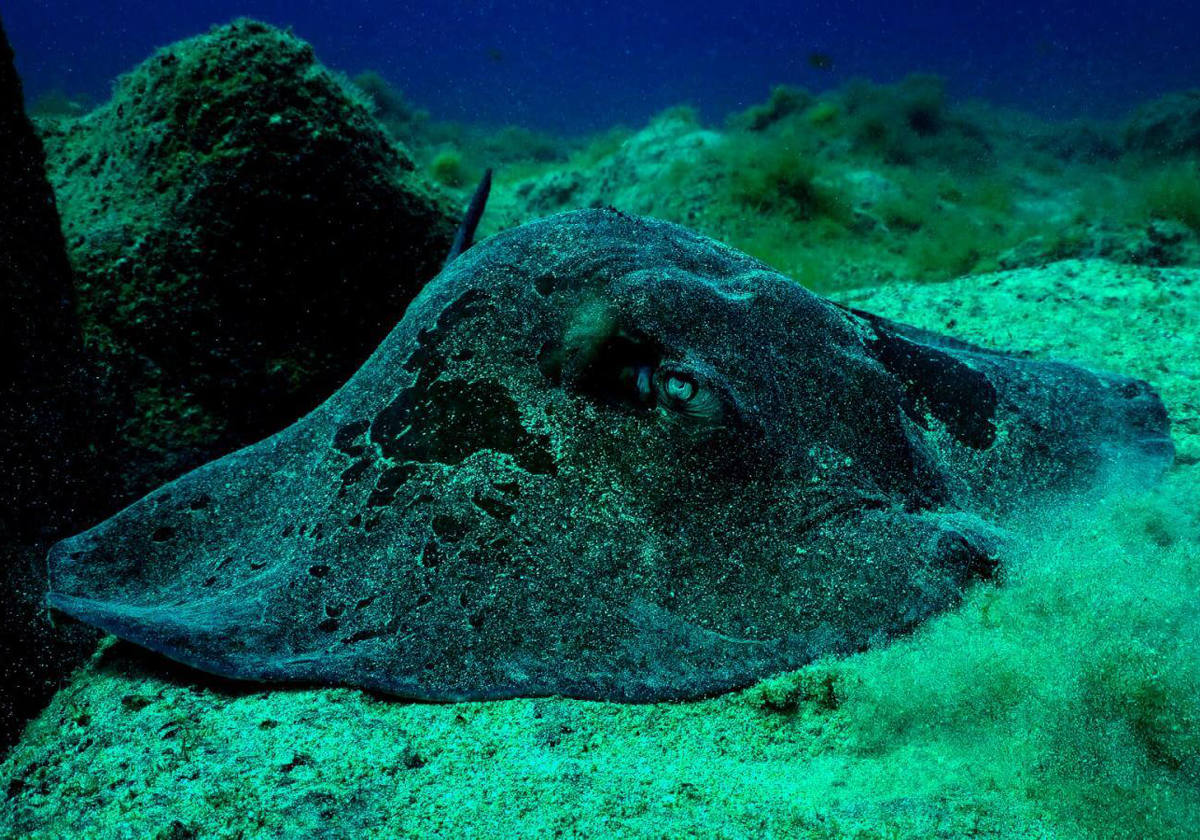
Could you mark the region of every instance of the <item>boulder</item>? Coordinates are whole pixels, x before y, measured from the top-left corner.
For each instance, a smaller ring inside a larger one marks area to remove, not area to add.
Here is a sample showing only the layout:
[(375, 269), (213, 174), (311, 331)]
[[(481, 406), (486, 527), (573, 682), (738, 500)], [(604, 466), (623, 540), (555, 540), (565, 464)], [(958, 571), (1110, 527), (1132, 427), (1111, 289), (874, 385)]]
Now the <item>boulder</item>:
[(111, 101), (78, 120), (48, 126), (45, 133), (51, 178), (58, 193), (70, 255), (78, 274), (79, 311), (87, 349), (101, 370), (110, 411), (119, 419), (126, 480), (116, 492), (130, 496), (176, 472), (282, 427), (317, 404), (361, 363), (444, 259), (456, 225), (457, 209), (418, 171), (406, 150), (388, 139), (357, 89), (319, 64), (308, 43), (255, 20), (240, 20), (162, 49), (117, 82)]

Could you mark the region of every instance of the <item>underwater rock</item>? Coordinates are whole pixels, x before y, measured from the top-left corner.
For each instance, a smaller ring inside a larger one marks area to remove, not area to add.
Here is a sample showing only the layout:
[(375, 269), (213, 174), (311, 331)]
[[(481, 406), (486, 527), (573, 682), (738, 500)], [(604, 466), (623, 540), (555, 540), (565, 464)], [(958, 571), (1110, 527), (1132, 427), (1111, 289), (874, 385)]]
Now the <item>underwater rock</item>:
[(1200, 89), (1168, 94), (1138, 108), (1125, 126), (1125, 145), (1128, 150), (1166, 157), (1178, 157), (1200, 154)]
[(788, 85), (777, 85), (772, 89), (768, 100), (764, 103), (754, 105), (731, 116), (728, 121), (729, 127), (753, 131), (763, 131), (785, 119), (801, 112), (814, 103), (815, 97), (808, 90)]
[(676, 226), (608, 211), (579, 211), (528, 224), (475, 246), (426, 287), (381, 347), (341, 390), (305, 418), (274, 436), (187, 474), (50, 552), (50, 606), (190, 665), (237, 678), (353, 684), (417, 698), (448, 700), (556, 693), (628, 701), (694, 697), (725, 690), (829, 652), (846, 653), (901, 632), (958, 601), (965, 586), (993, 574), (998, 531), (987, 519), (1047, 496), (1086, 490), (1118, 476), (1152, 483), (1173, 457), (1163, 405), (1144, 381), (985, 350), (830, 303), (739, 252)]
[(4, 360), (0, 375), (0, 591), (4, 595), (0, 624), (0, 751), (15, 741), (27, 721), (95, 647), (95, 632), (81, 625), (67, 630), (54, 628), (45, 620), (43, 556), (51, 542), (112, 511), (92, 504), (99, 473), (96, 450), (103, 450), (111, 430), (96, 413), (96, 396), (81, 366), (81, 335), (74, 311), (72, 276), (51, 187), (46, 178), (43, 147), (24, 110), (22, 87), (4, 30), (0, 24), (0, 297), (0, 353)]
[(760, 130), (751, 130), (734, 118), (724, 132), (704, 128), (687, 108), (670, 109), (631, 135), (611, 134), (597, 139), (563, 166), (512, 178), (502, 168), (486, 231), (493, 232), (551, 213), (589, 207), (609, 207), (681, 223), (740, 248), (816, 289), (827, 291), (876, 284), (885, 278), (916, 277), (938, 280), (995, 267), (995, 257), (1026, 236), (1025, 227), (1044, 230), (1045, 213), (1013, 212), (1017, 202), (1034, 190), (1030, 181), (1016, 182), (1007, 163), (1028, 153), (1029, 138), (993, 109), (947, 103), (939, 79), (916, 76), (899, 85), (880, 87), (862, 81), (828, 93), (804, 111), (786, 113)]
[(0, 290), (0, 338), (5, 365), (0, 384), (0, 471), (3, 499), (0, 505), (0, 537), (28, 536), (45, 525), (45, 506), (60, 498), (71, 466), (67, 457), (76, 447), (63, 438), (78, 432), (78, 418), (70, 418), (78, 396), (71, 387), (80, 349), (80, 332), (75, 316), (71, 273), (52, 190), (46, 178), (43, 147), (25, 113), (22, 87), (13, 63), (13, 53), (0, 26), (0, 184)]
[(969, 170), (982, 169), (995, 163), (995, 150), (984, 128), (966, 114), (948, 108), (944, 79), (930, 74), (913, 74), (894, 84), (880, 86), (860, 79), (850, 82), (841, 93), (841, 104), (854, 146), (858, 151), (877, 155), (888, 164), (905, 165), (926, 162)]
[(1072, 258), (1103, 259), (1129, 264), (1162, 267), (1200, 263), (1200, 239), (1194, 231), (1182, 223), (1167, 219), (1153, 219), (1143, 225), (1115, 224), (1099, 221), (1079, 226), (1069, 235), (1031, 237), (1001, 254), (997, 261), (1000, 268), (1009, 269), (1032, 266), (1044, 266), (1050, 263)]
[(420, 286), (436, 273), (453, 235), (457, 214), (370, 115), (359, 92), (319, 65), (309, 44), (264, 24), (242, 20), (163, 49), (118, 81), (111, 101), (78, 120), (48, 124), (45, 133), (51, 175), (60, 201), (70, 254), (78, 273), (80, 314), (89, 351), (104, 370), (112, 409), (122, 420), (126, 460), (138, 493), (189, 466), (275, 431), (323, 399), (347, 377), (394, 324)]
[(672, 190), (664, 187), (662, 180), (672, 172), (705, 171), (708, 154), (722, 143), (722, 134), (699, 125), (695, 113), (686, 108), (673, 108), (660, 114), (646, 126), (621, 142), (602, 158), (583, 168), (567, 168), (536, 175), (497, 195), (489, 207), (492, 229), (507, 228), (541, 216), (572, 209), (613, 206), (627, 212), (682, 219), (691, 216), (690, 207), (699, 206), (709, 199), (710, 185), (675, 183)]
[(1039, 150), (1047, 153), (1062, 161), (1090, 163), (1112, 162), (1120, 156), (1122, 150), (1118, 131), (1108, 124), (1081, 120), (1076, 120), (1059, 125), (1047, 126), (1034, 132), (1033, 146)]

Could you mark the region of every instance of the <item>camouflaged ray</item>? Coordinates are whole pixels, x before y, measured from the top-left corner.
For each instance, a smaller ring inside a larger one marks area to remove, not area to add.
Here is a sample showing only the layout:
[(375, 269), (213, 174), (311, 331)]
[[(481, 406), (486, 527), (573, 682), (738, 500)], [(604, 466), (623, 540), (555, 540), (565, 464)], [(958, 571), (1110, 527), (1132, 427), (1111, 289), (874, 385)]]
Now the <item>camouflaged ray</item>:
[(1173, 457), (1163, 405), (1146, 384), (1126, 377), (988, 351), (836, 305), (728, 247), (670, 224), (595, 210), (553, 216), (495, 236), (449, 263), (359, 372), (321, 407), (271, 438), (191, 472), (51, 552), (51, 606), (194, 667), (242, 679), (358, 685), (431, 701), (552, 694), (633, 701), (696, 697), (744, 685), (765, 674), (884, 640), (957, 603), (966, 587), (995, 573), (996, 517), (1024, 502), (1084, 492), (1122, 471), (1152, 482)]

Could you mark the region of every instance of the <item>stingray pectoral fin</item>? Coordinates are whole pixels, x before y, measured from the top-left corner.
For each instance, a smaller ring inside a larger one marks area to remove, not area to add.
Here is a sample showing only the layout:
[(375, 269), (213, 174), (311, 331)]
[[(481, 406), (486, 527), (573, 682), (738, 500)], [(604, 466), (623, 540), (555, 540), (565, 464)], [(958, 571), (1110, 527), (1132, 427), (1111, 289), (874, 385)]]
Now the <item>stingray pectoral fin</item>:
[(225, 599), (210, 598), (197, 602), (147, 605), (136, 605), (50, 592), (46, 600), (48, 606), (119, 637), (201, 670), (232, 678), (257, 678), (264, 670), (261, 662), (248, 667), (247, 659), (258, 658), (244, 655), (236, 642), (237, 629), (253, 617), (238, 614), (236, 605)]
[[(255, 603), (250, 593), (237, 593), (185, 602), (178, 601), (149, 605), (135, 605), (52, 592), (47, 597), (47, 606), (195, 669), (233, 680), (325, 684), (336, 682), (339, 669), (363, 669), (353, 653), (327, 650), (295, 653), (283, 650), (273, 650), (260, 642), (271, 634), (258, 610), (244, 607)], [(382, 689), (403, 696), (425, 699), (417, 682), (391, 676), (384, 680), (364, 669), (360, 682), (366, 687)]]
[(909, 512), (899, 508), (847, 510), (795, 532), (796, 543), (782, 544), (780, 556), (749, 558), (736, 583), (723, 582), (741, 592), (735, 605), (713, 604), (689, 611), (635, 596), (622, 611), (622, 627), (602, 650), (588, 650), (591, 662), (560, 666), (546, 687), (569, 695), (607, 697), (629, 701), (693, 699), (748, 685), (773, 673), (798, 668), (822, 656), (848, 654), (908, 632), (925, 619), (958, 603), (969, 585), (994, 577), (1005, 534), (974, 516), (954, 510)]
[[(973, 584), (995, 577), (1006, 534), (972, 515), (953, 510), (908, 511), (897, 507), (859, 512), (830, 519), (806, 533), (793, 558), (784, 565), (781, 585), (787, 588), (779, 609), (791, 615), (792, 641), (801, 640), (807, 649), (789, 650), (791, 656), (807, 653), (809, 659), (827, 653), (840, 653), (861, 649), (911, 631), (922, 621), (959, 603), (965, 591)], [(838, 627), (845, 638), (830, 639), (824, 644), (809, 644), (813, 634), (825, 623)]]
[(623, 681), (624, 700), (633, 701), (672, 699), (691, 699), (744, 686), (771, 672), (799, 666), (813, 657), (789, 656), (786, 649), (790, 646), (783, 640), (766, 640), (740, 639), (706, 629), (648, 601), (636, 598), (623, 612), (631, 632), (624, 638), (618, 661), (629, 662), (630, 672)]

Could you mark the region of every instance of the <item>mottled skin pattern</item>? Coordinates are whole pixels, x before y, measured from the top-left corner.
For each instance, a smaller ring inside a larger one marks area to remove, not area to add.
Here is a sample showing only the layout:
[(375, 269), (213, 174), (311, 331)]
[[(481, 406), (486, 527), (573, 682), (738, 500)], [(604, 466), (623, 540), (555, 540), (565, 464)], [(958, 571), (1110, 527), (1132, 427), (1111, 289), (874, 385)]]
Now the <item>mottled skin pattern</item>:
[(399, 325), (351, 381), (316, 411), (277, 435), (190, 473), (51, 552), (51, 605), (195, 667), (240, 678), (353, 684), (417, 698), (443, 700), (553, 694), (632, 701), (696, 697), (728, 689), (829, 652), (849, 652), (894, 635), (955, 604), (972, 581), (993, 575), (998, 531), (986, 521), (1021, 500), (1086, 489), (1128, 465), (1150, 481), (1171, 461), (1165, 411), (1144, 382), (985, 351), (833, 305), (740, 253), (673, 225), (596, 210), (551, 217), (499, 235), (457, 259), (417, 297)]

